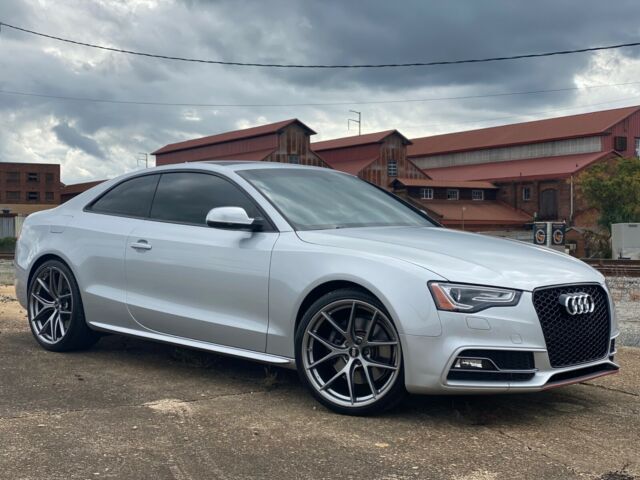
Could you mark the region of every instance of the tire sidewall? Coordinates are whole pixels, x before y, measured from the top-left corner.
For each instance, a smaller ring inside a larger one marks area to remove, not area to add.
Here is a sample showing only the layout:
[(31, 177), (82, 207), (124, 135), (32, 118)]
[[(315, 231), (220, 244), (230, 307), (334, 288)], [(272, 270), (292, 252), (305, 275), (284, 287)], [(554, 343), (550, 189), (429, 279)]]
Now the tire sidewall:
[[(326, 294), (314, 302), (303, 315), (295, 334), (295, 357), (298, 374), (302, 382), (314, 397), (318, 401), (331, 410), (339, 414), (365, 416), (380, 413), (397, 405), (406, 395), (406, 390), (404, 386), (404, 365), (403, 352), (397, 328), (383, 304), (372, 295), (355, 289), (340, 289)], [(362, 407), (346, 407), (333, 403), (319, 393), (308, 378), (304, 368), (302, 346), (305, 332), (310, 323), (320, 310), (331, 303), (340, 300), (356, 300), (368, 303), (381, 310), (390, 320), (398, 338), (400, 353), (400, 371), (394, 383), (387, 393), (376, 402)]]

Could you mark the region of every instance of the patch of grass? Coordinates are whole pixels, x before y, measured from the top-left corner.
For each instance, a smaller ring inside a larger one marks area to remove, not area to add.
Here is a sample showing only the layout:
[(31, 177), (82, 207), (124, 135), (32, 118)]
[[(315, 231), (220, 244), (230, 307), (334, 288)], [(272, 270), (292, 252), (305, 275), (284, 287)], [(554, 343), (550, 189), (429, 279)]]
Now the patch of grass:
[(10, 252), (14, 252), (15, 250), (16, 238), (12, 237), (4, 237), (0, 238), (0, 252), (4, 252), (5, 253)]

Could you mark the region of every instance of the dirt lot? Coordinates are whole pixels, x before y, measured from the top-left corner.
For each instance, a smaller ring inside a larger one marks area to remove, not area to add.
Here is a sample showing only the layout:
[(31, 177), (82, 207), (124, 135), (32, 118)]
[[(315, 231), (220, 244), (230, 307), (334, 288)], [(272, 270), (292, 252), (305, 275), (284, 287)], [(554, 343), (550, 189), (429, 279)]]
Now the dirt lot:
[(93, 350), (72, 355), (43, 352), (30, 337), (24, 313), (14, 299), (11, 287), (0, 287), (0, 478), (15, 479), (143, 479), (330, 478), (439, 479), (468, 480), (574, 478), (618, 480), (640, 478), (640, 348), (622, 348), (619, 358), (624, 370), (619, 375), (550, 392), (528, 395), (469, 397), (410, 397), (399, 409), (378, 418), (351, 418), (334, 415), (317, 405), (301, 387), (293, 371), (270, 370), (253, 363), (112, 336), (103, 338)]

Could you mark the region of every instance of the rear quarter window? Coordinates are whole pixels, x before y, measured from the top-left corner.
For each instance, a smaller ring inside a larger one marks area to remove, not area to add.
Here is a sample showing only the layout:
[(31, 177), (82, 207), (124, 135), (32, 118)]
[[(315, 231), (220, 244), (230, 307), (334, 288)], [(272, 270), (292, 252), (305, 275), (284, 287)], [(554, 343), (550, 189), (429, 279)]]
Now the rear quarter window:
[(100, 213), (124, 216), (137, 217), (147, 217), (150, 211), (153, 198), (160, 175), (146, 175), (127, 180), (119, 184), (110, 190), (92, 204), (88, 209), (90, 211)]

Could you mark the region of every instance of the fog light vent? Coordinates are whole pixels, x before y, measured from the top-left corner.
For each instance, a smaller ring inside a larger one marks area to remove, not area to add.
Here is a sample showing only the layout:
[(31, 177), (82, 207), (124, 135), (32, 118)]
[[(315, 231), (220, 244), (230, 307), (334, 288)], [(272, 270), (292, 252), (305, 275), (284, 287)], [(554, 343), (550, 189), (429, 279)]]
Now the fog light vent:
[(479, 358), (472, 358), (458, 357), (455, 362), (453, 368), (460, 370), (486, 370), (493, 371), (497, 370), (497, 369), (491, 360), (487, 359)]

